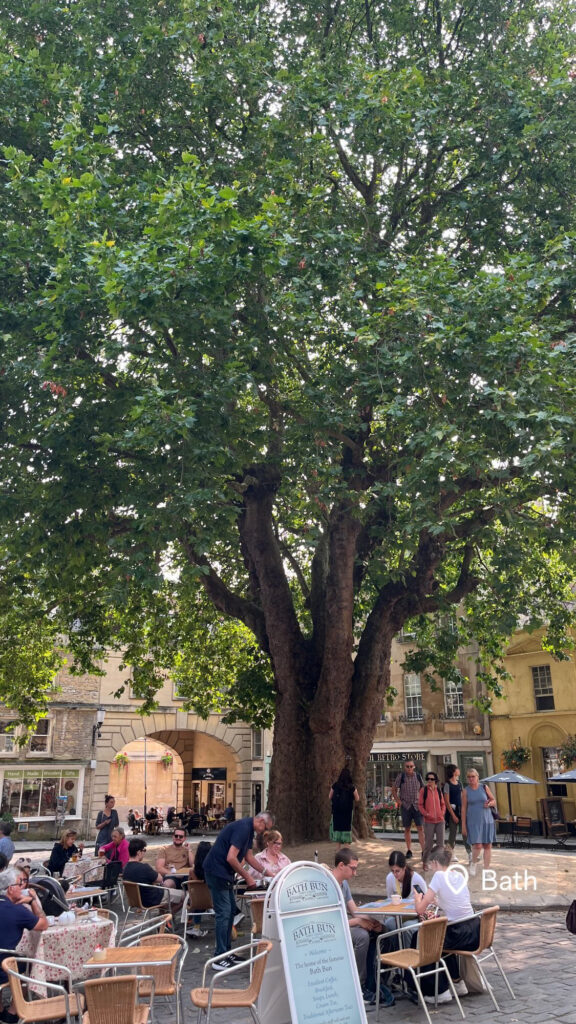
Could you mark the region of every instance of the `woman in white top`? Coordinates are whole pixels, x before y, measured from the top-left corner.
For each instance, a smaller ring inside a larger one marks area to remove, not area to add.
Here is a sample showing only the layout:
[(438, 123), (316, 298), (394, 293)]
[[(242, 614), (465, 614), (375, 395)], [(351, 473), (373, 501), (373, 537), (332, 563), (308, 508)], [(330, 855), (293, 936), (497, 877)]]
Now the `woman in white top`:
[(388, 863), (391, 869), (386, 878), (386, 891), (387, 897), (398, 894), (405, 900), (415, 895), (414, 885), (419, 885), (424, 894), (427, 890), (427, 884), (420, 874), (414, 871), (406, 860), (405, 854), (398, 850), (393, 850), (390, 855)]
[[(431, 903), (437, 903), (448, 922), (444, 944), (444, 949), (455, 949), (474, 950), (478, 948), (480, 925), (480, 919), (476, 917), (468, 920), (474, 913), (466, 880), (461, 870), (450, 869), (452, 851), (450, 847), (435, 847), (430, 853), (429, 862), (434, 874), (424, 895), (415, 894), (415, 904), (417, 912), (421, 915)], [(459, 974), (458, 958), (453, 955), (444, 958), (458, 995), (467, 995), (467, 989)], [(439, 1002), (449, 1002), (452, 998), (445, 975), (440, 974), (438, 978)], [(423, 979), (422, 987), (426, 998), (433, 1002), (434, 976)]]

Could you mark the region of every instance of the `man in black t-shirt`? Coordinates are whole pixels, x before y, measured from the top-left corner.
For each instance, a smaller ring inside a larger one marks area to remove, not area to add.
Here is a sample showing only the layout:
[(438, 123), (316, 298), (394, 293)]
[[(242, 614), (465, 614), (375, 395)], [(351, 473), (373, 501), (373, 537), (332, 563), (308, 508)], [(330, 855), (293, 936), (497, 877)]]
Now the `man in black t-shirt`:
[[(128, 846), (130, 859), (123, 871), (123, 877), (125, 881), (141, 883), (140, 894), (143, 906), (148, 907), (158, 906), (168, 893), (171, 904), (180, 904), (184, 898), (184, 892), (176, 889), (167, 890), (164, 886), (164, 878), (149, 864), (142, 861), (147, 848), (146, 840), (140, 837), (130, 838)], [(157, 891), (147, 886), (158, 886)]]

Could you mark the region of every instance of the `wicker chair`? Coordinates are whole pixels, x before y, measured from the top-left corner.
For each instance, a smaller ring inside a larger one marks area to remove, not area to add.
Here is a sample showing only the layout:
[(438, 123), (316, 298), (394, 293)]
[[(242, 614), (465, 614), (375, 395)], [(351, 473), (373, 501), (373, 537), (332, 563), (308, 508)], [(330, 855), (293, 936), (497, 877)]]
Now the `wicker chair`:
[(475, 951), (463, 950), (445, 950), (444, 953), (453, 953), (459, 956), (474, 960), (477, 966), (483, 981), (497, 1011), (500, 1009), (491, 986), (485, 974), (482, 964), (489, 959), (494, 959), (497, 966), (512, 998), (516, 998), (493, 947), (493, 942), (499, 905), (484, 910), (479, 914), (480, 920), (480, 927), (478, 947)]
[[(127, 903), (128, 908), (124, 924), (126, 926), (130, 913), (141, 916), (144, 921), (153, 913), (165, 914), (170, 908), (170, 903), (169, 890), (159, 886), (129, 881), (122, 879), (119, 883), (123, 888)], [(142, 901), (142, 889), (153, 889), (157, 891), (162, 888), (163, 897), (160, 903), (150, 907), (145, 907)]]
[(418, 928), (418, 945), (416, 949), (411, 948), (403, 949), (390, 953), (381, 954), (378, 960), (376, 998), (376, 1019), (379, 1018), (380, 975), (382, 968), (387, 969), (392, 968), (409, 971), (419, 999), (424, 1009), (429, 1024), (431, 1020), (419, 982), (424, 977), (444, 973), (447, 977), (452, 995), (456, 1002), (463, 1019), (465, 1015), (445, 962), (442, 958), (443, 945), (448, 922), (445, 916), (421, 922)]
[[(32, 964), (40, 962), (35, 959), (10, 956), (3, 960), (2, 967), (8, 977), (12, 998), (20, 1024), (41, 1024), (48, 1021), (65, 1020), (67, 1024), (72, 1024), (72, 1018), (81, 1018), (85, 1001), (79, 993), (69, 993), (63, 985), (34, 979), (34, 986), (42, 988), (49, 992), (55, 992), (59, 994), (31, 1000), (26, 998), (24, 987), (30, 983), (30, 979), (19, 972), (19, 967), (24, 964)], [(67, 982), (70, 987), (72, 983), (70, 970), (60, 965), (50, 964), (48, 965), (67, 975)]]
[[(155, 996), (176, 997), (176, 1020), (178, 1024), (184, 1021), (184, 1008), (182, 1002), (182, 996), (181, 975), (185, 958), (188, 952), (187, 941), (178, 935), (165, 933), (142, 937), (130, 945), (135, 946), (147, 946), (158, 947), (162, 945), (180, 945), (179, 955), (175, 957), (169, 965), (155, 966), (146, 967), (147, 974), (153, 978), (155, 985)], [(139, 996), (148, 996), (151, 992), (151, 982), (148, 977), (139, 984)]]
[[(82, 1024), (147, 1024), (152, 1006), (137, 1003), (138, 987), (143, 979), (133, 975), (101, 978), (85, 981), (85, 988), (87, 1011), (83, 1017)], [(152, 999), (154, 992), (154, 983), (152, 978)]]
[(182, 884), (187, 896), (184, 902), (182, 910), (182, 919), (185, 936), (190, 926), (190, 919), (197, 916), (214, 918), (214, 913), (211, 894), (206, 882), (194, 879), (190, 879)]
[(134, 944), (140, 937), (152, 934), (164, 934), (167, 928), (172, 928), (172, 914), (165, 914), (147, 922), (143, 919), (136, 924), (123, 929), (120, 940), (117, 942), (118, 946), (129, 946)]
[[(225, 953), (206, 962), (204, 969), (202, 987), (193, 989), (191, 993), (191, 1001), (198, 1009), (198, 1024), (202, 1021), (202, 1013), (206, 1014), (205, 1024), (209, 1024), (212, 1009), (240, 1008), (249, 1009), (255, 1024), (262, 1024), (256, 1006), (256, 1002), (259, 996), (268, 955), (273, 946), (269, 940), (261, 940), (255, 952), (250, 944), (234, 949), (235, 954), (244, 951), (250, 951), (252, 955), (241, 963), (221, 971), (217, 975), (213, 975), (208, 986), (206, 986), (206, 975), (215, 961), (225, 958), (230, 954)], [(216, 988), (215, 982), (247, 968), (251, 970), (250, 984), (244, 988)]]

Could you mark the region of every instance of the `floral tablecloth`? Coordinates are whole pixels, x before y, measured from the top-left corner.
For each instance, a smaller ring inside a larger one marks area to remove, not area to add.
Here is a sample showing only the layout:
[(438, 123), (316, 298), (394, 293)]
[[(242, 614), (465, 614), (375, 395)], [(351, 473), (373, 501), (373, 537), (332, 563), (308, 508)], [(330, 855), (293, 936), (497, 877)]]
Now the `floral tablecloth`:
[(97, 858), (90, 856), (85, 856), (74, 862), (71, 860), (64, 866), (63, 878), (69, 878), (81, 875), (85, 882), (98, 880), (102, 878), (105, 864), (102, 858)]
[[(25, 957), (30, 957), (62, 965), (70, 969), (74, 981), (95, 976), (82, 968), (99, 944), (103, 948), (115, 945), (115, 925), (112, 919), (101, 917), (96, 921), (83, 920), (72, 925), (61, 926), (55, 925), (42, 932), (25, 931), (22, 939), (16, 948), (16, 954)], [(45, 981), (61, 982), (65, 977), (64, 973), (56, 968), (47, 968), (40, 964), (35, 964), (30, 973), (30, 978)], [(36, 991), (41, 995), (46, 995), (46, 990), (39, 987)]]

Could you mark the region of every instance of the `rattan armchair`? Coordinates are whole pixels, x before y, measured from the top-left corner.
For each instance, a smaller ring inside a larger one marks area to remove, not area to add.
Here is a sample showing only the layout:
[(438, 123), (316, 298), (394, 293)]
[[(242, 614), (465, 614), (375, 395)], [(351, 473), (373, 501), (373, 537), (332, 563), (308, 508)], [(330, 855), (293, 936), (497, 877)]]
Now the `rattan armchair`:
[[(151, 1010), (151, 1005), (137, 1003), (138, 989), (144, 978), (133, 975), (101, 978), (85, 981), (85, 988), (87, 1011), (82, 1018), (82, 1024), (147, 1024)], [(151, 987), (151, 1004), (154, 997), (154, 979), (150, 977)]]
[[(442, 972), (446, 975), (452, 995), (456, 1002), (463, 1019), (465, 1015), (446, 964), (442, 957), (443, 947), (448, 921), (444, 916), (421, 922), (418, 926), (418, 947), (402, 949), (389, 953), (379, 954), (377, 966), (376, 1011), (376, 1019), (379, 1018), (380, 977), (382, 969), (406, 970), (411, 975), (419, 1000), (423, 1007), (429, 1024), (431, 1020), (420, 984), (421, 979), (428, 976), (438, 977)], [(395, 934), (391, 932), (388, 936)]]
[[(31, 981), (28, 977), (20, 973), (19, 968), (24, 964), (32, 964), (40, 962), (35, 959), (11, 956), (2, 960), (2, 968), (8, 977), (12, 998), (20, 1024), (41, 1024), (48, 1021), (65, 1020), (67, 1024), (72, 1024), (72, 1018), (81, 1018), (84, 1004), (83, 997), (78, 993), (69, 993), (62, 984), (34, 979), (34, 986), (58, 994), (32, 1000), (26, 999), (25, 988)], [(42, 961), (67, 976), (67, 983), (71, 987), (72, 983), (71, 972), (63, 966)]]
[(120, 939), (117, 944), (119, 946), (126, 946), (133, 945), (140, 937), (152, 934), (161, 934), (165, 933), (167, 928), (172, 928), (172, 914), (166, 914), (147, 921), (143, 918), (136, 924), (123, 928)]
[(182, 887), (186, 894), (182, 909), (183, 932), (185, 936), (190, 926), (190, 919), (197, 917), (205, 917), (214, 918), (214, 913), (211, 894), (206, 882), (200, 880), (190, 879), (182, 883)]
[[(147, 920), (148, 916), (156, 912), (160, 914), (164, 914), (170, 910), (170, 890), (166, 888), (156, 885), (149, 885), (144, 883), (129, 881), (123, 879), (118, 882), (123, 888), (127, 904), (127, 913), (125, 919), (125, 926), (129, 918), (129, 914), (133, 914), (141, 916), (143, 920)], [(142, 890), (146, 890), (163, 891), (163, 896), (161, 902), (153, 906), (145, 907), (142, 901)]]
[[(163, 934), (147, 935), (132, 943), (131, 946), (147, 946), (158, 947), (164, 945), (180, 945), (180, 950), (169, 965), (151, 966), (146, 967), (147, 974), (153, 978), (155, 983), (155, 996), (176, 997), (176, 1020), (178, 1024), (184, 1021), (184, 1008), (182, 1002), (181, 974), (188, 949), (186, 940), (179, 935), (164, 933)], [(148, 977), (139, 984), (139, 996), (148, 996), (151, 991), (151, 983)]]
[[(234, 949), (234, 954), (250, 950), (251, 955), (244, 961), (234, 966), (221, 971), (211, 977), (210, 984), (206, 986), (206, 976), (214, 962), (227, 957), (228, 952), (207, 961), (204, 968), (202, 987), (191, 990), (191, 1001), (198, 1009), (198, 1024), (202, 1021), (202, 1013), (206, 1014), (205, 1024), (209, 1024), (212, 1010), (224, 1008), (249, 1009), (255, 1024), (262, 1024), (256, 1005), (259, 996), (268, 955), (273, 946), (269, 940), (261, 940), (255, 952), (250, 944)], [(247, 968), (252, 972), (248, 986), (241, 988), (216, 988), (216, 982)]]
[(475, 951), (463, 950), (445, 950), (445, 953), (452, 953), (465, 958), (469, 958), (475, 961), (485, 986), (497, 1011), (500, 1009), (492, 988), (484, 971), (483, 963), (490, 959), (494, 960), (512, 998), (516, 998), (504, 971), (493, 947), (493, 943), (497, 917), (499, 906), (483, 909), (477, 916), (480, 918), (480, 926), (478, 947)]

